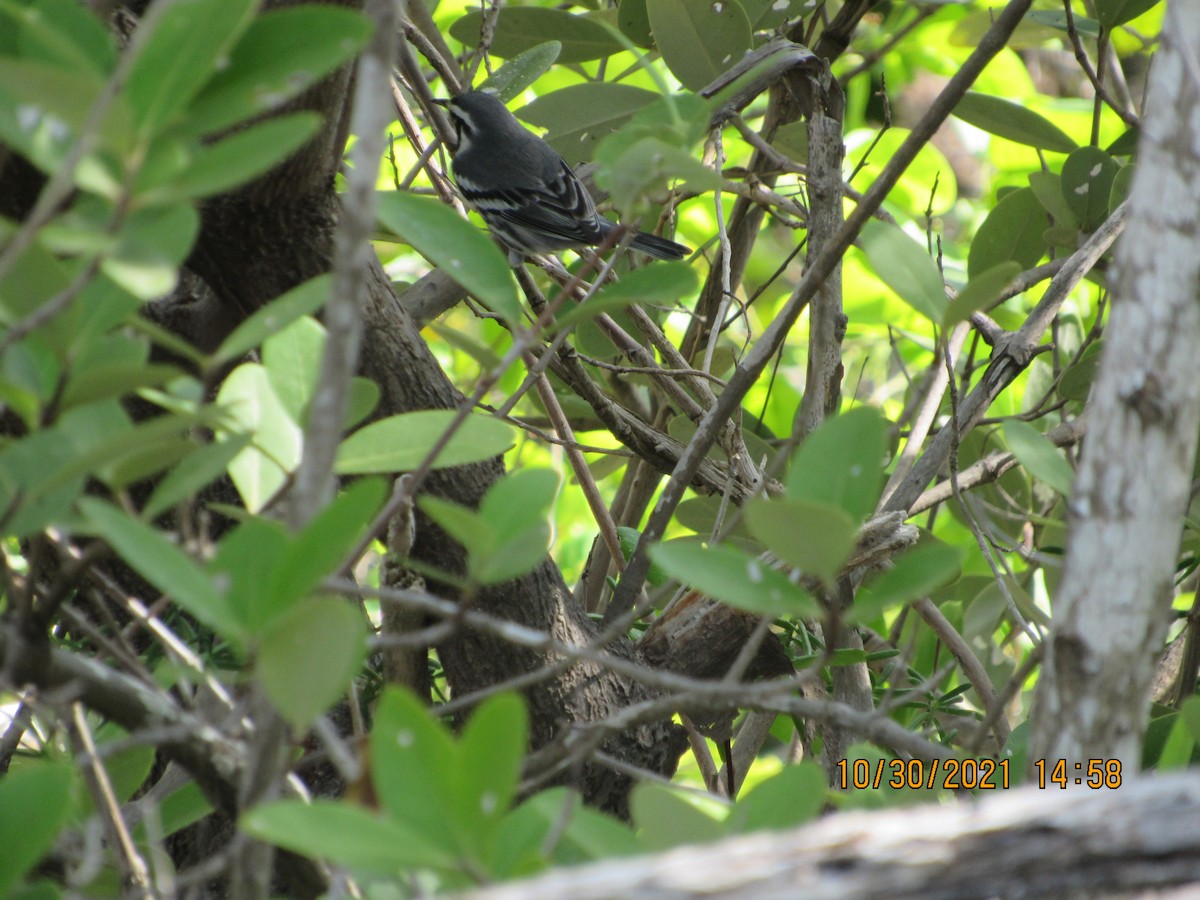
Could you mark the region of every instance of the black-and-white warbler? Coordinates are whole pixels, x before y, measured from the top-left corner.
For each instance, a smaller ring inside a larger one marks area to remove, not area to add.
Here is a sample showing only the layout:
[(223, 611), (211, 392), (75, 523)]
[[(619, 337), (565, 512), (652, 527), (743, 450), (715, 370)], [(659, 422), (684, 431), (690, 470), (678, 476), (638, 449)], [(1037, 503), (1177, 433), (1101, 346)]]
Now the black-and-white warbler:
[[(469, 204), (479, 212), (491, 230), (509, 249), (510, 262), (516, 265), (523, 256), (599, 244), (618, 225), (598, 214), (590, 194), (564, 159), (542, 139), (526, 129), (493, 93), (472, 90), (445, 102), (457, 133), (458, 145), (452, 167), (458, 187)], [(639, 231), (629, 246), (658, 259), (677, 260), (691, 252), (687, 247), (656, 235)]]

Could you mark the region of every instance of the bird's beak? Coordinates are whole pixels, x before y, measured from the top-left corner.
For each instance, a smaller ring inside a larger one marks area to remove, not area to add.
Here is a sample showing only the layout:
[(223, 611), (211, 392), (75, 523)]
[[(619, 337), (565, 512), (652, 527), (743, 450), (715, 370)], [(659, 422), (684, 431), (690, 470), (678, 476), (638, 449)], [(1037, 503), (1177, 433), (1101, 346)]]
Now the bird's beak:
[(438, 99), (436, 98), (431, 101), (435, 104), (444, 108), (448, 108), (451, 101), (450, 99)]

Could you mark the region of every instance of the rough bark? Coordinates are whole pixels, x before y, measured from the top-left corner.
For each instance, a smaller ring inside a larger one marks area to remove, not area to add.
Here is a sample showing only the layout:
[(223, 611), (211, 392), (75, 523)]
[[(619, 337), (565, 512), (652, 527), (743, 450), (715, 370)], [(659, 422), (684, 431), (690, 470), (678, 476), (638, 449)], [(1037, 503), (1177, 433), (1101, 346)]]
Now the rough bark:
[(1055, 599), (1054, 622), (1038, 687), (1030, 758), (1075, 763), (1097, 758), (1116, 758), (1133, 767), (1139, 761), (1154, 667), (1169, 622), (1170, 599), (1183, 518), (1190, 496), (1200, 410), (1200, 304), (1200, 73), (1194, 49), (1200, 45), (1200, 10), (1194, 4), (1170, 4), (1162, 49), (1156, 58), (1131, 199), (1129, 226), (1116, 251), (1119, 274), (1100, 370), (1091, 398), (1089, 432), (1069, 506), (1069, 536), (1062, 583)]
[(586, 900), (615, 897), (662, 898), (802, 897), (809, 898), (985, 898), (1126, 896), (1145, 891), (1190, 885), (1174, 896), (1195, 896), (1200, 880), (1200, 774), (1191, 772), (1133, 782), (1114, 790), (1067, 789), (1027, 787), (953, 805), (932, 804), (903, 810), (835, 815), (795, 830), (754, 833), (700, 846), (683, 847), (657, 855), (596, 863), (469, 894), (472, 900)]

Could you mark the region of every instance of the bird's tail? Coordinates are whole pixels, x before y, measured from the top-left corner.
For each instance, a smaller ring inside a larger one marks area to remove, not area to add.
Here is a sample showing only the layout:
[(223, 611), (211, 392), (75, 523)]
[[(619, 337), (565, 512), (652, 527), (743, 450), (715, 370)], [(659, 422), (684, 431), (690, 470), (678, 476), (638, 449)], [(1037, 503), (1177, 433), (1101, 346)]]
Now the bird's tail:
[[(690, 248), (665, 238), (646, 232), (638, 232), (630, 244), (632, 248), (655, 258), (663, 260), (678, 260), (688, 255), (692, 252)], [(617, 225), (604, 217), (599, 217), (598, 221), (601, 239), (607, 236)]]
[(632, 248), (658, 259), (667, 260), (677, 260), (692, 253), (691, 249), (683, 245), (665, 238), (647, 232), (639, 232), (630, 244)]

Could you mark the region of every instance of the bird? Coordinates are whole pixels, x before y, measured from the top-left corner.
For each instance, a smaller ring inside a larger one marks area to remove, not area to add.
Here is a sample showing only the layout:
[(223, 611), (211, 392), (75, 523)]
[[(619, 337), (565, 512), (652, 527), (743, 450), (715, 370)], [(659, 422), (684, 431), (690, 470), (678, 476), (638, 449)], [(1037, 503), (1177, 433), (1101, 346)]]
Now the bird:
[[(441, 102), (447, 109), (457, 135), (457, 149), (451, 165), (455, 180), (467, 203), (480, 214), (492, 232), (508, 249), (510, 265), (518, 266), (525, 256), (600, 244), (618, 225), (597, 213), (593, 199), (573, 169), (547, 142), (524, 127), (493, 92), (473, 89)], [(639, 231), (630, 243), (631, 248), (661, 260), (678, 260), (692, 252), (687, 246), (653, 234)]]

